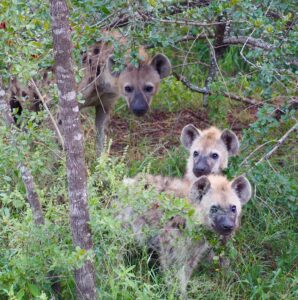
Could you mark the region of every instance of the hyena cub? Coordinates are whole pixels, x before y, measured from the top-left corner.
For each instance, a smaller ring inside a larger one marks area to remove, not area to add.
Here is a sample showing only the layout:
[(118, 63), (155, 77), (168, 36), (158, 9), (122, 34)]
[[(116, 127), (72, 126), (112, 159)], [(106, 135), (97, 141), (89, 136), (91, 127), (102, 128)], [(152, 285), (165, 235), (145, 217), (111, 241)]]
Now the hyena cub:
[[(193, 124), (188, 124), (182, 130), (180, 139), (182, 144), (190, 153), (187, 163), (186, 172), (183, 179), (159, 176), (155, 176), (147, 174), (144, 179), (146, 185), (155, 187), (160, 192), (165, 192), (180, 197), (187, 197), (191, 184), (199, 177), (203, 175), (215, 174), (219, 174), (227, 167), (229, 157), (237, 154), (240, 146), (239, 141), (235, 133), (227, 129), (221, 130), (215, 127), (211, 127), (204, 130), (199, 130)], [(126, 180), (127, 184), (131, 184), (143, 177), (138, 175), (135, 179), (130, 179)]]
[[(176, 216), (170, 219), (164, 226), (158, 227), (164, 215), (159, 206), (157, 205), (141, 216), (137, 216), (132, 209), (126, 209), (122, 216), (122, 220), (129, 220), (133, 231), (138, 242), (142, 243), (146, 242), (149, 250), (154, 257), (158, 257), (158, 261), (164, 271), (172, 270), (172, 274), (176, 274), (180, 282), (182, 291), (186, 290), (187, 284), (193, 272), (201, 260), (212, 258), (213, 252), (205, 233), (209, 231), (218, 235), (218, 239), (226, 239), (232, 235), (240, 225), (240, 221), (242, 206), (248, 202), (251, 196), (251, 186), (248, 180), (244, 176), (240, 176), (229, 182), (223, 175), (210, 175), (208, 176), (202, 176), (193, 183), (189, 195), (189, 200), (195, 211), (193, 219), (199, 226), (194, 227), (189, 225), (188, 221), (180, 216)], [(144, 233), (148, 227), (158, 228), (156, 236), (147, 238)], [(188, 234), (191, 231), (197, 231), (195, 235)]]

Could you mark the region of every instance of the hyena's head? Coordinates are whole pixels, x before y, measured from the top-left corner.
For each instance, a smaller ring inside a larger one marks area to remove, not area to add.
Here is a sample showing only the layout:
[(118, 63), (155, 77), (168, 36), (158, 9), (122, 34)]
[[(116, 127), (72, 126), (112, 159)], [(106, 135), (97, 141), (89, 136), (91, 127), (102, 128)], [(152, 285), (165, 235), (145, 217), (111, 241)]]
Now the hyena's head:
[(239, 226), (242, 206), (248, 202), (251, 196), (251, 186), (248, 180), (244, 176), (240, 176), (229, 182), (224, 176), (218, 175), (201, 176), (193, 185), (190, 192), (189, 197), (195, 207), (200, 223), (220, 235), (227, 236), (231, 235)]
[(190, 155), (188, 160), (186, 176), (193, 181), (202, 175), (217, 174), (221, 173), (227, 166), (229, 157), (237, 154), (239, 147), (239, 141), (235, 133), (227, 129), (222, 131), (214, 127), (201, 131), (191, 124), (184, 126), (181, 135), (181, 141), (185, 148), (189, 151)]
[(162, 54), (158, 54), (150, 61), (141, 62), (137, 68), (129, 63), (121, 73), (112, 73), (113, 58), (109, 57), (109, 63), (108, 67), (113, 77), (117, 77), (117, 83), (119, 92), (126, 100), (129, 109), (137, 116), (143, 116), (148, 111), (152, 98), (158, 91), (160, 81), (171, 73), (171, 65), (169, 59)]

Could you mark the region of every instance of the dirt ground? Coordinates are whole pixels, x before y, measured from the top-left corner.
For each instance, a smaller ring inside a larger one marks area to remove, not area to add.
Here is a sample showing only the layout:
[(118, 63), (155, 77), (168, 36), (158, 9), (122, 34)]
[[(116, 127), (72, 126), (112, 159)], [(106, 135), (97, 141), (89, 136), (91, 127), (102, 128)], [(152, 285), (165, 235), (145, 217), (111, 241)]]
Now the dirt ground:
[[(113, 141), (111, 149), (112, 153), (118, 152), (122, 153), (127, 145), (131, 147), (137, 146), (141, 139), (146, 138), (148, 144), (149, 142), (153, 146), (157, 144), (161, 144), (164, 146), (162, 151), (169, 149), (180, 144), (179, 138), (182, 128), (186, 125), (190, 123), (194, 124), (197, 128), (204, 129), (212, 125), (208, 119), (207, 113), (203, 110), (195, 112), (189, 109), (185, 109), (178, 112), (166, 112), (154, 110), (142, 118), (136, 118), (134, 117), (127, 119), (117, 116), (112, 116), (109, 127), (108, 135), (112, 138)], [(241, 110), (232, 112), (228, 114), (228, 123), (230, 128), (240, 137), (243, 129), (248, 127), (250, 122), (255, 118), (256, 110), (252, 108), (247, 110), (250, 121), (242, 121), (238, 117)]]

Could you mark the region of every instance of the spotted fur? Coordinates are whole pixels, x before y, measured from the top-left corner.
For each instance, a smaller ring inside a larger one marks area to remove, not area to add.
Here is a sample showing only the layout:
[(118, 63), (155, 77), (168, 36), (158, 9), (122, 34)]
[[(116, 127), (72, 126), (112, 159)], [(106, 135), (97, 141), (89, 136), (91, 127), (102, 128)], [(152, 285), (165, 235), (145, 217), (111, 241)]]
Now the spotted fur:
[[(169, 75), (171, 70), (171, 65), (167, 57), (161, 54), (155, 55), (151, 60), (142, 46), (139, 50), (139, 56), (140, 58), (138, 67), (131, 65), (126, 57), (126, 65), (122, 72), (116, 72), (113, 70), (114, 62), (113, 56), (114, 46), (112, 42), (106, 42), (107, 37), (114, 39), (117, 43), (122, 44), (126, 43), (125, 39), (118, 32), (104, 32), (102, 41), (94, 43), (82, 57), (84, 75), (78, 87), (78, 92), (82, 93), (84, 103), (80, 105), (80, 109), (87, 107), (95, 107), (96, 115), (95, 114), (96, 137), (97, 152), (100, 153), (103, 148), (106, 124), (118, 98), (123, 95), (127, 103), (128, 107), (135, 115), (140, 116), (144, 115), (149, 109), (151, 102), (153, 96), (157, 93), (160, 81), (165, 77)], [(30, 87), (21, 89), (18, 83), (16, 82), (12, 84), (11, 93), (11, 107), (22, 106), (25, 99), (30, 99), (33, 104), (40, 103), (37, 95)], [(43, 80), (39, 86), (47, 84), (47, 79)], [(13, 101), (19, 101), (18, 105)]]
[[(153, 256), (157, 258), (163, 270), (171, 270), (173, 275), (176, 275), (180, 282), (182, 291), (186, 290), (187, 284), (193, 272), (201, 261), (213, 255), (212, 249), (205, 235), (205, 231), (197, 231), (201, 238), (197, 238), (187, 233), (189, 229), (188, 221), (179, 215), (172, 217), (165, 225), (161, 225), (164, 214), (159, 205), (156, 205), (141, 216), (134, 212), (132, 208), (126, 208), (121, 218), (126, 224), (129, 223), (139, 244), (146, 244)], [(196, 180), (192, 186), (188, 197), (195, 212), (192, 222), (199, 224), (207, 231), (213, 232), (218, 236), (218, 240), (230, 237), (238, 229), (240, 222), (242, 206), (248, 202), (251, 196), (251, 186), (247, 179), (243, 176), (238, 177), (230, 182), (222, 175), (211, 175), (207, 176), (203, 176)], [(156, 235), (147, 237), (144, 232), (145, 227), (152, 227), (156, 229)]]
[[(183, 128), (181, 135), (181, 142), (190, 153), (187, 163), (186, 172), (183, 178), (177, 178), (149, 175), (151, 174), (139, 175), (125, 182), (131, 185), (141, 180), (145, 180), (145, 186), (152, 186), (160, 192), (164, 192), (175, 195), (177, 197), (187, 197), (191, 186), (200, 176), (212, 174), (221, 174), (223, 170), (227, 167), (229, 157), (237, 154), (239, 149), (239, 142), (237, 136), (231, 131), (227, 129), (222, 131), (214, 126), (204, 130), (200, 130), (190, 124)], [(216, 154), (216, 158), (212, 157)]]

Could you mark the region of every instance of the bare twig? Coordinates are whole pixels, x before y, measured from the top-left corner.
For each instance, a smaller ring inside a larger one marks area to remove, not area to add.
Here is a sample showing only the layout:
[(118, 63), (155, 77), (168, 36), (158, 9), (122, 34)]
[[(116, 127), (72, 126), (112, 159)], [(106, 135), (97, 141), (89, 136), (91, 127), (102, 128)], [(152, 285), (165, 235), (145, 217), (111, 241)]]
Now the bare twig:
[(58, 136), (63, 149), (64, 151), (64, 141), (58, 126), (46, 103), (46, 102), (35, 82), (32, 78), (31, 81), (31, 83), (33, 86), (35, 90), (45, 109), (49, 115)]
[[(253, 48), (259, 48), (268, 51), (275, 49), (274, 46), (266, 42), (261, 39), (254, 38), (247, 36), (232, 36), (228, 37), (225, 37), (223, 40), (221, 45), (214, 48), (219, 48), (228, 46), (229, 45), (239, 45), (243, 46), (246, 42), (246, 46)], [(197, 35), (186, 35), (181, 38), (176, 40), (174, 44), (181, 42), (186, 42), (196, 40), (203, 40), (208, 38), (211, 39), (215, 38), (215, 36), (211, 34), (201, 33)], [(155, 46), (151, 45), (148, 45), (144, 47), (147, 48), (152, 48)], [(297, 63), (295, 60), (291, 62), (292, 64), (297, 65)]]
[[(197, 87), (197, 86), (188, 81), (185, 77), (178, 74), (174, 72), (173, 75), (176, 79), (182, 82), (186, 87), (195, 92), (203, 94), (209, 93), (207, 94), (212, 95), (212, 94), (209, 90), (209, 92), (204, 88)], [(221, 92), (224, 96), (234, 100), (246, 103), (250, 105), (259, 106), (263, 105), (262, 104), (262, 103), (254, 99), (240, 96), (233, 94), (225, 92)]]
[(248, 41), (254, 33), (256, 30), (256, 29), (255, 27), (247, 38), (242, 47), (240, 53), (241, 56), (244, 60), (246, 62), (252, 66), (256, 68), (258, 67), (253, 63), (247, 59), (243, 53), (244, 50), (246, 45), (247, 45)]
[[(202, 27), (207, 27), (224, 24), (227, 22), (223, 21), (225, 22), (213, 22), (209, 23), (203, 22), (198, 22), (186, 20), (180, 20), (162, 19), (155, 19), (155, 18), (151, 20), (153, 20), (157, 22), (164, 23), (182, 25), (188, 25)], [(241, 22), (236, 22), (239, 23), (245, 23), (245, 21), (239, 21)]]
[(190, 65), (201, 65), (205, 67), (209, 67), (209, 64), (203, 62), (198, 60), (192, 62), (186, 63), (175, 65), (172, 66), (172, 69), (176, 69), (182, 67), (184, 67)]
[[(258, 28), (254, 28), (250, 34), (245, 41), (245, 42), (242, 47), (240, 53), (241, 56), (244, 60), (246, 62), (255, 68), (258, 68), (258, 66), (247, 59), (243, 53), (244, 49), (248, 42), (252, 37), (254, 33), (257, 29)], [(268, 6), (267, 11), (266, 9), (265, 15), (267, 14), (271, 6), (272, 2), (273, 1), (271, 1)]]
[(241, 166), (247, 163), (247, 162), (254, 154), (255, 153), (266, 145), (270, 143), (276, 142), (276, 140), (271, 140), (269, 141), (268, 141), (262, 144), (257, 147), (242, 161), (239, 166)]
[(208, 97), (210, 89), (210, 85), (212, 82), (217, 73), (218, 67), (217, 61), (220, 56), (224, 53), (225, 48), (218, 48), (221, 47), (224, 39), (226, 26), (226, 21), (221, 23), (222, 17), (223, 16), (219, 16), (217, 19), (219, 24), (216, 25), (215, 33), (215, 37), (213, 45), (211, 43), (207, 37), (207, 39), (210, 45), (209, 44), (210, 52), (210, 65), (208, 75), (205, 81), (205, 88), (207, 92), (207, 93), (204, 94), (203, 99), (203, 106), (207, 108), (208, 102)]
[(245, 44), (248, 46), (255, 48), (260, 48), (267, 51), (270, 51), (274, 49), (274, 46), (268, 43), (267, 43), (261, 39), (251, 38), (253, 37), (239, 36), (230, 36), (232, 37), (228, 37), (223, 40), (223, 45), (227, 45), (238, 44), (242, 45)]
[(205, 91), (203, 98), (203, 106), (206, 107), (207, 107), (208, 103), (208, 97), (210, 94), (210, 85), (216, 75), (217, 71), (217, 67), (216, 56), (212, 47), (210, 47), (210, 63), (208, 75), (205, 81)]
[[(27, 168), (24, 163), (20, 162), (17, 166), (21, 174), (22, 179), (25, 186), (28, 201), (30, 205), (32, 212), (35, 224), (40, 225), (44, 224), (44, 219), (42, 211), (40, 202), (35, 188), (33, 176), (32, 175), (30, 169)], [(10, 109), (5, 99), (5, 92), (2, 88), (0, 85), (0, 109), (8, 127), (12, 128), (16, 125), (13, 117), (11, 114)], [(17, 148), (16, 142), (13, 142), (13, 146)], [(1, 86), (1, 80), (0, 83)]]
[(298, 122), (296, 122), (283, 136), (279, 139), (274, 147), (259, 160), (256, 164), (257, 165), (258, 165), (265, 160), (269, 160), (267, 159), (285, 142), (287, 138), (293, 131), (297, 130), (298, 126)]
[(207, 34), (203, 32), (201, 33), (200, 33), (196, 35), (186, 35), (179, 39), (174, 42), (176, 43), (189, 41), (196, 40), (210, 38), (214, 38), (214, 35), (207, 35)]
[(91, 28), (93, 27), (97, 27), (104, 23), (105, 22), (109, 19), (113, 17), (119, 13), (119, 11), (115, 11), (117, 12), (111, 14), (104, 18), (100, 20), (96, 23), (90, 26)]

